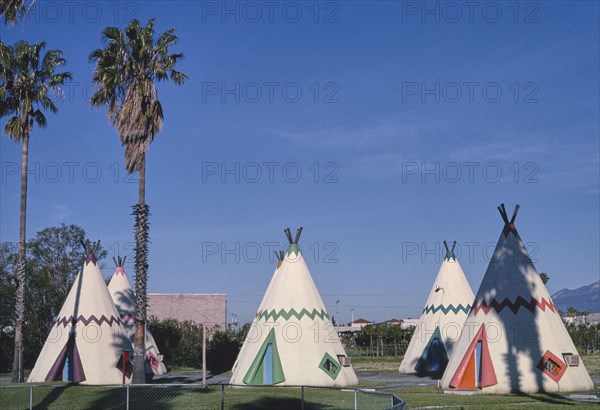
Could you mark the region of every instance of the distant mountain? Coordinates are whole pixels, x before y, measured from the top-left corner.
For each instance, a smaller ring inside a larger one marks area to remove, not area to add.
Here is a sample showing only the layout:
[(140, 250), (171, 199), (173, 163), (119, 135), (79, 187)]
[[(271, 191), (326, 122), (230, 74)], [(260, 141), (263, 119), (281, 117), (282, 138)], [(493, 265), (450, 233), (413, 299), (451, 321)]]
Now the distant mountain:
[(566, 314), (569, 307), (572, 307), (579, 311), (585, 311), (591, 313), (596, 313), (600, 312), (600, 280), (596, 282), (573, 290), (567, 289), (563, 289), (558, 291), (551, 296), (556, 307), (561, 310)]

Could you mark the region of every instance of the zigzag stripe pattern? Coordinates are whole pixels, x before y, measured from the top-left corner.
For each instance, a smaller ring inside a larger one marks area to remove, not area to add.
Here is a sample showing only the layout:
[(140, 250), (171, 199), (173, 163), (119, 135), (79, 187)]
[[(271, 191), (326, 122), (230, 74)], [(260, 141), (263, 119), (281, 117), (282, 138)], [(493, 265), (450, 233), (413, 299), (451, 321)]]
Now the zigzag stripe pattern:
[(444, 315), (448, 314), (450, 311), (457, 315), (461, 310), (467, 315), (470, 311), (472, 306), (468, 304), (464, 307), (461, 303), (455, 307), (453, 304), (446, 306), (441, 305), (435, 306), (433, 305), (424, 307), (423, 313), (430, 313), (434, 314), (438, 312), (438, 311), (442, 311)]
[(94, 315), (89, 316), (91, 317), (86, 318), (81, 314), (76, 321), (72, 315), (68, 317), (59, 318), (55, 324), (57, 326), (62, 325), (65, 327), (70, 324), (75, 325), (78, 321), (86, 326), (93, 322), (100, 326), (104, 323), (108, 324), (110, 327), (114, 323), (121, 324), (121, 320), (112, 316), (109, 318), (103, 315), (98, 318)]
[(487, 315), (492, 308), (499, 313), (505, 308), (508, 307), (515, 315), (521, 307), (528, 309), (532, 314), (537, 307), (544, 312), (547, 308), (555, 313), (557, 312), (553, 303), (542, 297), (540, 302), (535, 298), (533, 296), (529, 302), (519, 295), (513, 304), (507, 297), (500, 304), (495, 298), (488, 304), (484, 301), (475, 304), (473, 308), (475, 315), (481, 310)]
[(274, 309), (269, 312), (268, 310), (264, 310), (256, 315), (257, 319), (265, 319), (265, 321), (271, 319), (275, 321), (281, 317), (287, 321), (294, 317), (300, 321), (302, 317), (306, 316), (313, 320), (316, 317), (320, 317), (323, 321), (325, 318), (329, 319), (328, 315), (322, 308), (319, 312), (316, 308), (309, 312), (305, 307), (298, 313), (293, 307), (288, 311), (282, 308), (278, 312)]

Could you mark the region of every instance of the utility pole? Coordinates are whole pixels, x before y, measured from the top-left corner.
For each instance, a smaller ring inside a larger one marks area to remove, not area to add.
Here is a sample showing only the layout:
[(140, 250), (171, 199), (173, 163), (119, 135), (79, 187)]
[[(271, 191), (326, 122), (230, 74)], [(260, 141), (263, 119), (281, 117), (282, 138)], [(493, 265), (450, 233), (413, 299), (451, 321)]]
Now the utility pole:
[(203, 322), (202, 327), (203, 336), (202, 334), (203, 341), (202, 344), (202, 377), (203, 385), (206, 386), (206, 326), (204, 322)]

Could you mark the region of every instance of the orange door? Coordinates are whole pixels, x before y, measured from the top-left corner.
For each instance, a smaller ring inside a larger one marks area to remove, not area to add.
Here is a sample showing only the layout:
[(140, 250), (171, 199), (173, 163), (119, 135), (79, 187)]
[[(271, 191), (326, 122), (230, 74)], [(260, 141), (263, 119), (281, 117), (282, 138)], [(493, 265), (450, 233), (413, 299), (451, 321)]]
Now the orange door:
[(462, 379), (456, 389), (474, 389), (477, 387), (476, 380), (476, 367), (475, 354), (472, 354), (466, 367), (464, 375)]

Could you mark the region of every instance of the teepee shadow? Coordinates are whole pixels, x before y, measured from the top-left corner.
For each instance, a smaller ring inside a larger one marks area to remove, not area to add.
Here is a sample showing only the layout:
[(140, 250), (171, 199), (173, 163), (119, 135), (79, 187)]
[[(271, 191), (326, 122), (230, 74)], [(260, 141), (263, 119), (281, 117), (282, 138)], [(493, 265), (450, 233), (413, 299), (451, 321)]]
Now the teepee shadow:
[[(184, 375), (179, 376), (158, 377), (152, 380), (152, 384), (157, 385), (182, 384), (193, 385), (198, 383), (199, 381), (197, 377), (192, 377)], [(206, 379), (209, 381), (214, 377), (211, 373), (207, 373)]]
[(134, 319), (132, 315), (133, 312), (130, 312), (124, 309), (123, 310), (123, 306), (130, 306), (134, 305), (134, 299), (131, 292), (121, 291), (116, 291), (112, 296), (116, 307), (122, 322), (123, 326), (126, 331), (133, 331), (133, 324)]
[(296, 410), (304, 409), (306, 410), (336, 408), (334, 406), (306, 401), (302, 404), (301, 400), (297, 398), (271, 398), (265, 397), (257, 400), (253, 400), (250, 402), (235, 404), (228, 406), (226, 408), (237, 410), (261, 410), (265, 409), (278, 410)]
[[(535, 375), (536, 389), (541, 392), (543, 388), (542, 372), (536, 367), (543, 354), (540, 344), (540, 334), (537, 322), (539, 311), (534, 301), (525, 301), (529, 306), (505, 298), (501, 303), (507, 311), (504, 315), (498, 314), (500, 329), (504, 328), (506, 332), (505, 337), (507, 345), (507, 352), (504, 356), (509, 380), (512, 392), (517, 393), (522, 392), (524, 386), (521, 375), (525, 369), (519, 367), (519, 357), (528, 357), (531, 361), (531, 368), (526, 370), (531, 374)], [(537, 294), (536, 283), (527, 281), (527, 269), (535, 269), (531, 260), (524, 247), (518, 246), (523, 242), (519, 241), (510, 242), (510, 246), (503, 246), (496, 250), (502, 256), (496, 259), (497, 271), (503, 271), (504, 265), (511, 265), (518, 268), (520, 274), (510, 276), (510, 281), (502, 277), (498, 282), (498, 286), (492, 290), (499, 294), (512, 294), (511, 289), (520, 289), (527, 290), (528, 295)], [(509, 259), (514, 257), (514, 262)], [(525, 312), (528, 308), (531, 312)]]
[(516, 394), (519, 396), (524, 397), (535, 400), (542, 403), (548, 404), (565, 406), (566, 405), (570, 406), (571, 405), (576, 405), (577, 403), (560, 395), (555, 393), (551, 393), (547, 392), (534, 395), (520, 392)]
[(69, 388), (78, 385), (74, 383), (69, 383), (63, 386), (57, 386), (53, 387), (51, 391), (47, 394), (44, 397), (39, 403), (32, 407), (35, 410), (42, 410), (47, 409), (61, 397), (65, 390)]
[[(175, 386), (159, 386), (147, 385), (145, 386), (130, 386), (129, 399), (129, 409), (137, 409), (144, 410), (148, 409), (157, 410), (164, 410), (176, 408), (204, 408), (205, 403), (197, 395), (208, 395), (212, 394), (216, 397), (217, 393), (215, 389), (204, 388), (201, 386), (195, 386), (191, 387), (174, 385)], [(214, 402), (209, 398), (206, 402)]]

